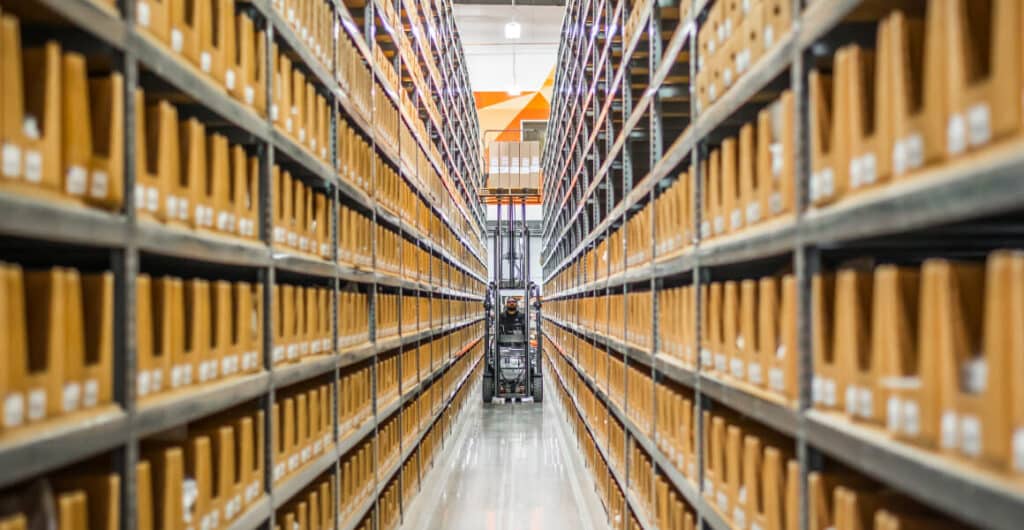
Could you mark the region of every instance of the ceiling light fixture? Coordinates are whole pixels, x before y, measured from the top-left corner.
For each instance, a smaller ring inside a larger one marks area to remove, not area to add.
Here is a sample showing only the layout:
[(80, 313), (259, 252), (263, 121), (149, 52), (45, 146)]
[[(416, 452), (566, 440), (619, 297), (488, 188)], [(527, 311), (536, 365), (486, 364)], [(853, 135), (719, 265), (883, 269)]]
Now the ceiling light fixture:
[(521, 26), (517, 21), (512, 21), (505, 24), (504, 29), (504, 35), (506, 39), (513, 40), (517, 40), (521, 38)]

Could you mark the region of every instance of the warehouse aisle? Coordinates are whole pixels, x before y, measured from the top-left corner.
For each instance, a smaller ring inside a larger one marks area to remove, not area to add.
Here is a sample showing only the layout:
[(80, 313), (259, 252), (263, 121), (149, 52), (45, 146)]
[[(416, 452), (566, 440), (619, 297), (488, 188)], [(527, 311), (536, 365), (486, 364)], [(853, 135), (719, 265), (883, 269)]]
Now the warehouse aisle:
[(525, 528), (529, 530), (562, 529), (603, 530), (607, 528), (604, 512), (571, 434), (557, 405), (551, 382), (545, 376), (545, 395), (550, 397), (542, 404), (483, 405), (479, 398), (473, 399), (449, 446), (439, 456), (435, 466), (425, 478), (421, 492), (412, 502), (403, 529), (506, 530)]

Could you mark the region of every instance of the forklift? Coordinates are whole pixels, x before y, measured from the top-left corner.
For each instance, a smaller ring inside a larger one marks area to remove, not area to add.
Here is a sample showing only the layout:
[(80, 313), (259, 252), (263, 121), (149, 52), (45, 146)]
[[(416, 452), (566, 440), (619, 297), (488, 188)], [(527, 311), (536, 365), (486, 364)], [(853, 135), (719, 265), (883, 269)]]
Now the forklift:
[[(543, 389), (541, 356), (541, 299), (538, 285), (529, 280), (529, 233), (526, 221), (526, 197), (517, 197), (511, 194), (497, 201), (497, 216), (498, 224), (493, 236), (494, 260), (493, 274), (495, 279), (490, 282), (484, 303), (486, 322), (485, 343), (487, 347), (482, 389), (484, 403), (543, 402)], [(509, 298), (517, 299), (522, 317), (522, 322), (503, 326), (501, 317)], [(516, 238), (521, 237), (520, 253), (523, 265), (515, 268)], [(502, 269), (506, 249), (510, 256), (510, 270), (507, 275)], [(508, 239), (503, 241), (502, 226), (507, 220), (502, 216), (507, 216)], [(503, 296), (503, 292), (522, 289), (522, 295), (513, 294)], [(516, 216), (517, 206), (521, 213), (517, 221)]]

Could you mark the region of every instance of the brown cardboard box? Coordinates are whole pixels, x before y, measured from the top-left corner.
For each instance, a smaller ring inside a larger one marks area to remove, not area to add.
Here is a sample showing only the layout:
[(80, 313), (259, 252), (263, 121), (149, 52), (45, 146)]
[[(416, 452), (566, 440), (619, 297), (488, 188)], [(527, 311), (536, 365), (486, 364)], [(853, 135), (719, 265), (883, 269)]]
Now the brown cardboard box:
[(796, 152), (794, 143), (795, 135), (796, 104), (792, 91), (787, 90), (783, 92), (777, 101), (761, 112), (758, 124), (758, 180), (761, 191), (761, 206), (768, 209), (762, 213), (762, 217), (775, 217), (793, 212), (795, 207)]
[(810, 97), (810, 139), (811, 162), (810, 201), (817, 206), (825, 205), (836, 200), (845, 194), (848, 186), (849, 161), (848, 157), (849, 135), (847, 124), (849, 108), (847, 104), (851, 81), (849, 74), (852, 57), (848, 46), (837, 50), (834, 59), (834, 75), (829, 75), (815, 69), (810, 72), (808, 80)]
[[(892, 70), (891, 93), (892, 109), (892, 170), (894, 177), (899, 177), (944, 158), (946, 151), (944, 90), (937, 89), (945, 85), (946, 54), (945, 15), (939, 5), (930, 3), (926, 8), (926, 20), (912, 18), (897, 9), (880, 26), (879, 31), (890, 32), (890, 66)], [(921, 64), (920, 70), (913, 68), (913, 64)]]
[(816, 407), (828, 409), (842, 409), (845, 397), (842, 391), (842, 373), (836, 354), (837, 346), (846, 338), (838, 335), (837, 325), (840, 300), (836, 278), (831, 274), (818, 274), (812, 280), (812, 304), (814, 308), (812, 320), (813, 332), (813, 364), (815, 373), (812, 382), (812, 399)]
[[(64, 54), (63, 67), (64, 103), (68, 110), (63, 113), (62, 131), (64, 190), (68, 195), (84, 198), (88, 203), (109, 209), (115, 209), (121, 205), (123, 198), (124, 139), (123, 130), (124, 109), (123, 100), (123, 79), (119, 73), (89, 79), (85, 57), (77, 53), (69, 52)], [(81, 114), (69, 109), (91, 109), (85, 120)]]
[(181, 152), (179, 173), (169, 188), (167, 196), (167, 211), (173, 212), (173, 216), (169, 215), (167, 221), (191, 227), (200, 227), (205, 225), (205, 209), (200, 200), (200, 194), (207, 178), (206, 132), (203, 124), (193, 117), (179, 123), (179, 137)]
[(137, 24), (151, 36), (166, 45), (170, 44), (170, 5), (173, 0), (136, 0), (135, 11)]
[[(1, 169), (4, 177), (0, 189), (10, 189), (57, 198), (64, 193), (64, 177), (61, 173), (62, 111), (62, 84), (61, 80), (62, 58), (60, 45), (52, 41), (39, 48), (22, 48), (18, 19), (5, 14), (0, 21), (4, 42), (2, 68), (4, 83), (4, 96), (0, 105), (2, 119), (3, 157)], [(26, 123), (26, 117), (35, 117)]]
[(182, 56), (186, 61), (199, 67), (200, 61), (200, 47), (199, 36), (205, 24), (209, 24), (210, 7), (208, 2), (190, 2), (186, 0), (170, 0), (170, 26), (169, 43), (172, 51)]
[(1021, 82), (1020, 75), (1022, 60), (1021, 20), (1022, 6), (1015, 0), (996, 0), (978, 3), (967, 0), (954, 0), (942, 4), (945, 9), (945, 42), (947, 46), (945, 67), (946, 81), (941, 84), (947, 91), (946, 151), (951, 156), (957, 156), (970, 149), (975, 149), (1019, 132), (1021, 128)]
[(177, 200), (169, 200), (174, 193), (173, 188), (180, 177), (181, 166), (179, 144), (178, 117), (176, 108), (168, 102), (162, 100), (153, 105), (146, 105), (142, 91), (135, 91), (137, 129), (145, 134), (136, 134), (136, 183), (135, 191), (137, 212), (142, 219), (165, 221), (177, 216)]

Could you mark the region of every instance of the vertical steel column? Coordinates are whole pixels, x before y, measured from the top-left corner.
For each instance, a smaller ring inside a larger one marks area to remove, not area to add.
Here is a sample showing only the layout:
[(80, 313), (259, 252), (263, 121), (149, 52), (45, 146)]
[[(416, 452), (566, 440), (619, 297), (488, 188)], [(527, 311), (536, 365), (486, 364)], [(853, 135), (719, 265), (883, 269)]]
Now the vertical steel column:
[[(520, 201), (521, 213), (521, 220), (523, 227), (522, 234), (524, 246), (523, 263), (521, 268), (524, 296), (523, 300), (524, 310), (524, 337), (526, 341), (525, 347), (526, 361), (526, 394), (532, 396), (532, 387), (533, 373), (530, 360), (529, 342), (530, 318), (530, 296), (531, 292), (530, 288), (529, 263), (529, 232), (526, 220), (526, 199), (524, 198)], [(539, 356), (537, 361), (540, 362)]]
[[(122, 499), (135, 499), (137, 488), (136, 465), (139, 459), (139, 438), (133, 426), (137, 411), (137, 374), (136, 323), (137, 277), (139, 270), (138, 242), (132, 235), (125, 239), (123, 249), (113, 251), (111, 258), (111, 269), (115, 277), (113, 390), (114, 401), (121, 404), (127, 415), (129, 428), (124, 440), (124, 446), (117, 456), (115, 467), (121, 478), (119, 492)], [(137, 132), (135, 96), (139, 78), (138, 62), (134, 52), (127, 46), (121, 57), (119, 66), (124, 80), (122, 93), (124, 109), (123, 118), (124, 136), (127, 147), (124, 151), (124, 210), (130, 234), (134, 234), (137, 223), (135, 189), (136, 152), (134, 139)], [(121, 502), (119, 514), (125, 528), (136, 528), (137, 507), (135, 502)], [(125, 17), (125, 26), (130, 30), (135, 27), (135, 3), (128, 0), (121, 0), (118, 5)]]
[[(260, 240), (267, 245), (271, 255), (273, 255), (273, 200), (272, 171), (275, 161), (275, 149), (271, 141), (256, 148), (261, 152), (259, 171), (259, 205), (260, 217), (259, 224)], [(263, 287), (263, 326), (262, 349), (263, 367), (272, 373), (273, 365), (273, 289), (276, 282), (273, 261), (261, 274), (260, 280)], [(264, 461), (264, 476), (263, 485), (272, 506), (274, 506), (273, 472), (274, 468), (273, 447), (273, 406), (276, 399), (274, 384), (270, 384), (266, 397), (261, 402), (265, 418), (264, 427), (265, 451), (263, 455)], [(264, 17), (266, 48), (268, 52), (264, 61), (265, 72), (273, 72), (274, 29), (269, 19)], [(273, 76), (267, 75), (265, 82), (268, 106), (273, 100)], [(267, 522), (267, 529), (275, 526), (276, 510), (271, 510)], [(268, 126), (274, 127), (268, 112)]]

